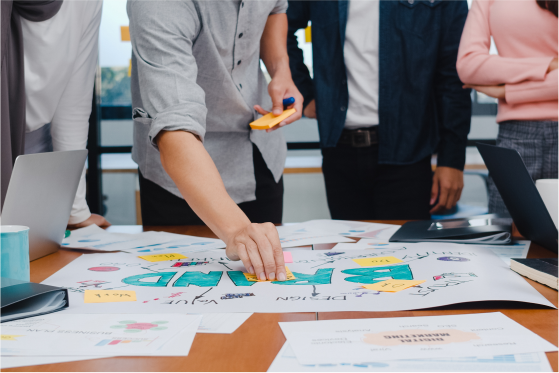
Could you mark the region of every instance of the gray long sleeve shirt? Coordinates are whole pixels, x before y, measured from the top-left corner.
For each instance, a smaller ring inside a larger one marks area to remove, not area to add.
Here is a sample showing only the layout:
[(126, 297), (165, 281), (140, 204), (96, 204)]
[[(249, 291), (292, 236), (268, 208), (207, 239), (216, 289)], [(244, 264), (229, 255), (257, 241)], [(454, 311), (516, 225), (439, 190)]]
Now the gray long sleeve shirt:
[(236, 203), (255, 200), (255, 180), (252, 155), (252, 142), (257, 146), (277, 182), (281, 178), (286, 156), (286, 145), (281, 131), (267, 132), (250, 130), (249, 123), (258, 117), (253, 108), (255, 104), (271, 109), (265, 78), (260, 68), (260, 41), (268, 15), (286, 12), (287, 0), (167, 1), (128, 0), (127, 7), (133, 52), (131, 86), (134, 111), (134, 143), (132, 155), (143, 176), (176, 195), (181, 196), (177, 187), (162, 167), (155, 139), (160, 131), (188, 131), (200, 137), (218, 169), (228, 193)]

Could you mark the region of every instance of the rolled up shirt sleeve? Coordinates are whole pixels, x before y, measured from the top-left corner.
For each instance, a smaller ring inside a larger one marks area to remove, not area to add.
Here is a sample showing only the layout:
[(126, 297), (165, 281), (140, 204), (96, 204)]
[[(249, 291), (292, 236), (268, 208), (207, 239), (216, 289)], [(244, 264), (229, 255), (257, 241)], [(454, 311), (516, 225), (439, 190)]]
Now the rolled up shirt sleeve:
[(128, 1), (127, 9), (130, 22), (130, 32), (134, 59), (133, 68), (137, 69), (140, 93), (144, 109), (152, 119), (148, 136), (152, 145), (157, 148), (156, 138), (160, 131), (185, 131), (193, 133), (203, 141), (206, 130), (206, 110), (204, 90), (196, 83), (198, 70), (192, 51), (194, 41), (199, 33), (201, 26), (197, 8), (192, 2), (180, 1), (162, 3), (155, 1)]
[(276, 4), (274, 8), (271, 12), (270, 14), (277, 14), (286, 13), (288, 6), (288, 0), (277, 0)]

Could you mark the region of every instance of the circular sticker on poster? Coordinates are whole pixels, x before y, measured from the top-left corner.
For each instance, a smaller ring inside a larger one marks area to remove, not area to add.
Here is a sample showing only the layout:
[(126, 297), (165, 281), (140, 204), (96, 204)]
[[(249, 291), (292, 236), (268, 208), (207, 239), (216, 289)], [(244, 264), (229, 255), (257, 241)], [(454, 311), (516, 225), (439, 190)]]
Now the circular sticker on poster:
[(88, 270), (93, 271), (104, 272), (117, 271), (121, 268), (110, 266), (101, 266), (99, 267), (94, 267), (88, 268)]
[(437, 260), (453, 262), (463, 262), (470, 261), (470, 259), (462, 257), (452, 256), (444, 256), (446, 257), (441, 257), (437, 258)]

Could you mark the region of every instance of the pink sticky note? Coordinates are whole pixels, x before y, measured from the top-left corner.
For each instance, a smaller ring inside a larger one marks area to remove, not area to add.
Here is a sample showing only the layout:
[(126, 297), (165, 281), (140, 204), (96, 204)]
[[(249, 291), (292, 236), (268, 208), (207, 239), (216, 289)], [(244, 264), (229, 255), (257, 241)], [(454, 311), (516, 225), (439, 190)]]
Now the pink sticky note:
[(287, 263), (293, 263), (292, 253), (290, 252), (283, 252), (284, 258), (284, 262)]

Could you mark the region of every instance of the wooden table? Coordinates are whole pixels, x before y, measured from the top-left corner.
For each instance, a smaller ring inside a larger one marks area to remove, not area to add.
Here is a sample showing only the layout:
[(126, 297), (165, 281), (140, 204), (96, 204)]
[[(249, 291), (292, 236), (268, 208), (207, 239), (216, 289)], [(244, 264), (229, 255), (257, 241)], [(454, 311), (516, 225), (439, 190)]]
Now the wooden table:
[[(429, 310), (385, 312), (330, 312), (306, 313), (254, 314), (241, 327), (231, 334), (197, 334), (188, 357), (118, 357), (6, 369), (1, 371), (29, 371), (33, 372), (74, 371), (255, 371), (266, 371), (285, 342), (285, 338), (277, 322), (359, 318), (371, 318), (450, 315), (499, 311), (557, 346), (558, 342), (558, 311), (520, 303), (506, 305), (486, 302), (448, 306)], [(31, 262), (31, 282), (41, 282), (82, 254), (78, 251), (61, 249), (60, 251)], [(155, 230), (206, 237), (216, 237), (206, 226), (174, 226), (172, 227), (145, 227), (144, 230)], [(558, 292), (536, 282), (526, 279), (531, 285), (557, 307), (558, 303)], [(555, 257), (555, 254), (533, 243), (527, 257), (532, 258)], [(558, 371), (558, 353), (546, 353), (554, 371)], [(402, 221), (382, 221), (382, 223), (402, 224)]]

